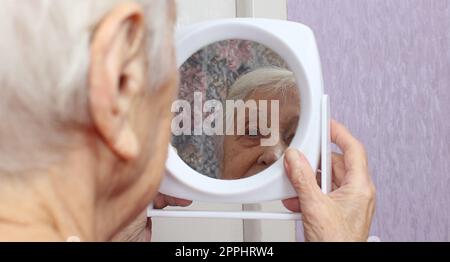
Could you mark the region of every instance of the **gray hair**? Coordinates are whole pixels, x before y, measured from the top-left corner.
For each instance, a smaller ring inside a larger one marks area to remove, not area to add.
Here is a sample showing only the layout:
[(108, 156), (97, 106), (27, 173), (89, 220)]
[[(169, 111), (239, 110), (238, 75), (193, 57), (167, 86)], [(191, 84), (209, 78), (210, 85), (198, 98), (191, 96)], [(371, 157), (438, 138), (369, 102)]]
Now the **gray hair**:
[[(90, 41), (96, 26), (108, 11), (123, 0), (36, 0), (30, 1), (2, 0), (0, 4), (0, 30), (3, 36), (0, 45), (0, 172), (18, 172), (26, 169), (43, 167), (59, 157), (56, 149), (68, 145), (68, 133), (80, 127), (88, 126), (91, 121), (88, 110), (87, 91)], [(168, 26), (168, 18), (174, 11), (169, 9), (173, 1), (159, 0), (139, 0), (145, 11), (145, 16), (149, 19), (147, 48), (149, 53), (150, 69), (149, 75), (150, 87), (155, 87), (161, 84), (171, 65), (162, 55), (162, 49), (168, 46), (163, 40), (172, 31)], [(158, 61), (156, 66), (150, 61)]]
[(237, 79), (237, 80), (230, 89), (227, 98), (229, 100), (244, 100), (250, 96), (256, 89), (261, 90), (265, 92), (272, 92), (285, 94), (287, 90), (291, 89), (296, 87), (296, 82), (294, 74), (290, 71), (286, 69), (275, 67), (263, 67), (250, 72), (244, 75)]

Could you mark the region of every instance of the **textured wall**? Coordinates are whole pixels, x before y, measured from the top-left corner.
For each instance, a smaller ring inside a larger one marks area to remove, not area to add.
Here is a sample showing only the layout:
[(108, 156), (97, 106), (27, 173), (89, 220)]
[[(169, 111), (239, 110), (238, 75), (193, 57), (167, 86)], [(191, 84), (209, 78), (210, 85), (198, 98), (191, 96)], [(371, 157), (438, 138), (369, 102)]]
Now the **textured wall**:
[(450, 32), (450, 0), (289, 0), (288, 5), (288, 19), (309, 25), (315, 32), (321, 55), (326, 90), (331, 96), (333, 116), (345, 123), (367, 147), (372, 173), (377, 189), (377, 210), (371, 234), (377, 236), (383, 241), (450, 241)]

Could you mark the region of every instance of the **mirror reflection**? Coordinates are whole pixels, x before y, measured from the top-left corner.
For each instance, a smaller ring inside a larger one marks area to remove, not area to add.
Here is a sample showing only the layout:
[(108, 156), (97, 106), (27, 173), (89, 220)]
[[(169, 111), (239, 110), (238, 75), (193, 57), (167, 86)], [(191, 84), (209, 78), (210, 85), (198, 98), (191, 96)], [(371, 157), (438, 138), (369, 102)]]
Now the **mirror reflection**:
[(258, 43), (244, 40), (226, 40), (205, 47), (190, 57), (180, 68), (180, 88), (177, 101), (172, 107), (172, 111), (175, 115), (172, 124), (172, 144), (182, 160), (199, 173), (216, 179), (240, 179), (255, 175), (272, 165), (279, 159), (290, 144), (296, 132), (300, 114), (300, 96), (294, 76), (283, 59), (270, 49)]

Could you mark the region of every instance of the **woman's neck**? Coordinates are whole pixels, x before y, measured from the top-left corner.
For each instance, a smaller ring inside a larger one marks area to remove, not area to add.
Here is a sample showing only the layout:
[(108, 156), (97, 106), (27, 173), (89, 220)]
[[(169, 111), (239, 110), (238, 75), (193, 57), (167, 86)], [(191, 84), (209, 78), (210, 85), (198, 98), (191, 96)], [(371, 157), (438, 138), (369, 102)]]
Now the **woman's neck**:
[(54, 167), (46, 171), (36, 171), (17, 174), (0, 174), (0, 240), (11, 241), (64, 241), (76, 239), (83, 241), (94, 241), (95, 237), (95, 195), (94, 174), (88, 171), (89, 164), (83, 155), (74, 154), (67, 163), (83, 163), (83, 165), (67, 165), (59, 167)]

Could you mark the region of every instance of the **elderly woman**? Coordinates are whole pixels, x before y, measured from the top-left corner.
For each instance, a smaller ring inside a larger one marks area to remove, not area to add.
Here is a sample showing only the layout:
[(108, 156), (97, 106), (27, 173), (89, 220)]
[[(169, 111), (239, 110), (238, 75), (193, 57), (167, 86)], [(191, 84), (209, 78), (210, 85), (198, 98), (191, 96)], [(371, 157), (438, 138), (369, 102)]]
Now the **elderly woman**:
[[(279, 68), (260, 68), (244, 75), (238, 79), (230, 89), (227, 100), (232, 100), (255, 101), (257, 105), (261, 100), (267, 100), (269, 105), (274, 100), (279, 102), (279, 115), (272, 117), (271, 113), (276, 113), (268, 107), (266, 118), (267, 120), (276, 119), (278, 122), (277, 129), (272, 129), (270, 135), (278, 138), (274, 144), (269, 146), (262, 145), (261, 140), (263, 137), (259, 129), (259, 122), (255, 124), (257, 131), (253, 136), (249, 129), (249, 114), (245, 116), (246, 129), (245, 135), (239, 135), (234, 132), (234, 135), (228, 135), (223, 138), (223, 153), (221, 167), (221, 179), (237, 179), (252, 176), (262, 171), (271, 165), (280, 158), (289, 146), (297, 128), (300, 114), (300, 97), (293, 73), (287, 70)], [(273, 122), (268, 125), (274, 126)]]
[[(172, 38), (175, 10), (173, 1), (167, 0), (115, 1), (71, 0), (24, 1), (4, 0), (0, 2), (0, 30), (3, 36), (0, 46), (0, 177), (0, 240), (63, 241), (67, 240), (96, 241), (110, 240), (132, 222), (151, 200), (156, 200), (155, 207), (181, 203), (157, 194), (164, 168), (170, 134), (171, 103), (175, 95), (177, 79)], [(338, 155), (333, 160), (336, 164), (335, 180), (339, 188), (329, 196), (321, 194), (308, 163), (298, 151), (287, 150), (285, 164), (289, 176), (300, 197), (284, 202), (292, 210), (302, 208), (304, 225), (308, 240), (363, 240), (367, 236), (373, 212), (374, 190), (367, 169), (367, 161), (363, 147), (342, 125), (332, 122), (332, 140), (343, 149), (343, 155)]]

